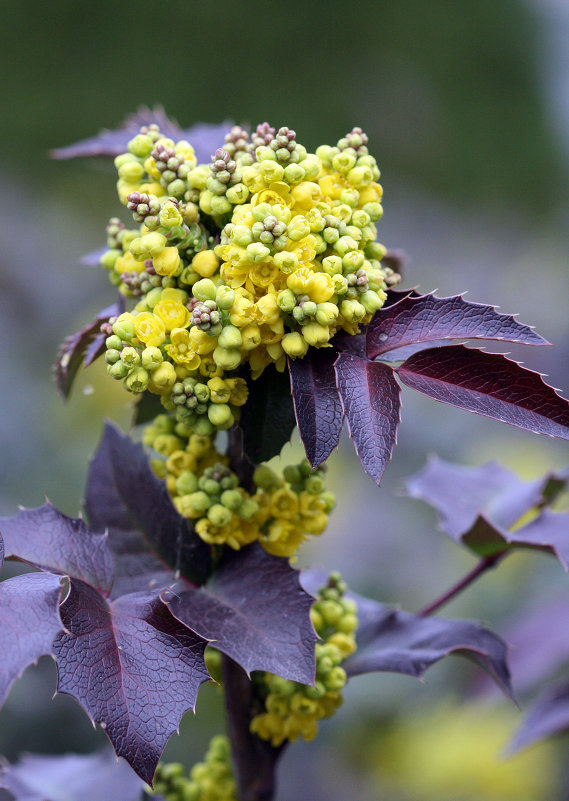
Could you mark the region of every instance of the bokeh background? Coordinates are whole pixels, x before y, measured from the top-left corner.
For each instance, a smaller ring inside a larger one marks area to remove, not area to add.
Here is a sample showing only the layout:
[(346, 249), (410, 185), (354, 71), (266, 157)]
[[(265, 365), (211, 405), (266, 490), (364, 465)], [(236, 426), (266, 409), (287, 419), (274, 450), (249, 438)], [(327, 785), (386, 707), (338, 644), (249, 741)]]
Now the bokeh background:
[[(67, 514), (77, 514), (87, 467), (106, 416), (126, 427), (130, 414), (125, 394), (97, 365), (83, 374), (66, 406), (56, 394), (51, 367), (61, 340), (114, 298), (102, 271), (79, 266), (80, 256), (102, 244), (107, 217), (119, 213), (112, 164), (100, 161), (60, 163), (48, 160), (48, 150), (114, 127), (141, 104), (160, 104), (185, 127), (197, 121), (287, 124), (308, 148), (334, 142), (354, 125), (363, 126), (380, 165), (385, 193), (385, 215), (379, 226), (381, 241), (408, 254), (405, 283), (446, 295), (468, 290), (470, 300), (495, 303), (535, 325), (556, 347), (539, 351), (510, 349), (530, 367), (548, 373), (551, 384), (569, 391), (569, 277), (567, 258), (569, 159), (569, 4), (564, 0), (409, 0), (348, 3), (244, 2), (209, 4), (184, 1), (80, 4), (66, 0), (5, 0), (0, 6), (3, 141), (0, 150), (0, 368), (1, 404), (0, 515), (15, 514), (18, 504), (37, 506), (46, 495)], [(376, 675), (351, 682), (345, 705), (314, 743), (291, 746), (281, 766), (279, 800), (337, 801), (388, 798), (392, 801), (562, 800), (569, 792), (568, 743), (563, 737), (506, 762), (502, 752), (522, 715), (483, 685), (468, 664), (453, 658), (429, 671), (425, 685), (401, 676)], [(529, 478), (569, 462), (566, 445), (454, 410), (404, 390), (399, 445), (380, 490), (363, 473), (347, 441), (330, 463), (330, 482), (341, 500), (327, 534), (302, 552), (301, 563), (340, 569), (353, 588), (411, 611), (425, 604), (472, 566), (473, 560), (438, 532), (432, 511), (400, 495), (404, 477), (421, 468), (430, 452), (470, 465), (496, 458)], [(0, 715), (0, 751), (13, 760), (23, 750), (54, 753), (103, 747), (106, 741), (72, 700), (58, 695), (51, 703), (56, 671), (48, 659), (18, 681)], [(513, 556), (443, 613), (482, 619), (511, 641), (531, 610), (568, 601), (569, 583), (559, 564), (546, 556)], [(188, 714), (165, 756), (190, 764), (202, 757), (209, 736), (223, 727), (221, 699), (210, 685), (199, 695), (197, 720)], [(551, 636), (569, 638), (561, 617)]]

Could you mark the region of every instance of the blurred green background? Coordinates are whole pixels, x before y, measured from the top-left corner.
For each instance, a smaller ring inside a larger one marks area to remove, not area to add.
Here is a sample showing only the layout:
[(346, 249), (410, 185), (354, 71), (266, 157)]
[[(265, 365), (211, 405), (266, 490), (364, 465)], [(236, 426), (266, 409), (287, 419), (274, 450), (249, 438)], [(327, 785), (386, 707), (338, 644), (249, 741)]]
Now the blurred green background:
[[(210, 5), (188, 2), (136, 3), (5, 0), (0, 7), (0, 30), (3, 88), (0, 208), (0, 371), (2, 391), (0, 515), (14, 514), (18, 503), (36, 507), (46, 495), (68, 514), (77, 514), (88, 462), (105, 416), (128, 425), (128, 400), (99, 365), (83, 374), (67, 406), (57, 397), (50, 369), (61, 340), (113, 299), (113, 291), (100, 270), (78, 266), (80, 256), (102, 244), (107, 217), (119, 213), (112, 164), (100, 161), (60, 163), (49, 161), (47, 151), (115, 126), (141, 104), (160, 104), (185, 127), (199, 121), (287, 124), (310, 150), (324, 142), (332, 144), (355, 124), (365, 128), (382, 171), (386, 202), (379, 240), (408, 254), (405, 283), (446, 295), (468, 290), (470, 300), (491, 302), (533, 324), (556, 346), (541, 352), (510, 349), (529, 366), (549, 374), (551, 383), (569, 392), (569, 282), (566, 247), (569, 153), (569, 5), (563, 0), (452, 0), (340, 3), (233, 2)], [(492, 695), (472, 696), (476, 673), (463, 663), (451, 660), (430, 670), (426, 686), (404, 677), (376, 675), (351, 683), (345, 705), (315, 743), (290, 747), (281, 769), (279, 801), (389, 798), (393, 801), (557, 800), (567, 797), (566, 741), (547, 745), (507, 763), (499, 755), (521, 715)], [(567, 446), (450, 409), (405, 391), (398, 450), (379, 491), (363, 473), (346, 442), (331, 463), (331, 482), (341, 501), (326, 535), (302, 552), (301, 563), (341, 569), (353, 588), (412, 610), (422, 606), (469, 568), (473, 561), (437, 532), (433, 513), (397, 495), (404, 477), (421, 467), (430, 452), (472, 465), (495, 458), (531, 477), (567, 462)], [(69, 698), (50, 700), (56, 676), (52, 663), (45, 659), (17, 683), (0, 717), (0, 750), (13, 760), (20, 751), (90, 750), (106, 741)], [(548, 557), (515, 556), (449, 608), (449, 614), (482, 618), (505, 636), (527, 609), (568, 594), (567, 577)], [(165, 755), (192, 763), (204, 753), (207, 738), (222, 726), (220, 699), (214, 688), (206, 687), (198, 702), (198, 720), (188, 715)]]

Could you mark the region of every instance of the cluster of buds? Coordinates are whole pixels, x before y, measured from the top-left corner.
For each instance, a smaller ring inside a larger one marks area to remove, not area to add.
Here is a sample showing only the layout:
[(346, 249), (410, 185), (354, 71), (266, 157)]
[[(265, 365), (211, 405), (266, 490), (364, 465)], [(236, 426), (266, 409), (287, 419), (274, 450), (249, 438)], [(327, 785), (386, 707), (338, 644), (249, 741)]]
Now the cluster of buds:
[(270, 142), (270, 147), (274, 152), (278, 163), (284, 166), (293, 163), (297, 163), (300, 159), (300, 155), (297, 149), (296, 136), (296, 132), (285, 126), (280, 128), (275, 136)]
[(230, 156), (241, 164), (250, 164), (254, 161), (251, 155), (251, 145), (248, 132), (240, 126), (236, 125), (225, 135), (224, 149)]
[(269, 146), (275, 135), (275, 128), (271, 127), (267, 121), (258, 125), (255, 130), (251, 135), (251, 150), (254, 155), (257, 148), (263, 146)]
[(286, 740), (295, 741), (300, 737), (306, 740), (312, 740), (318, 732), (318, 721), (331, 716), (342, 703), (341, 691), (346, 683), (346, 673), (340, 664), (356, 649), (355, 634), (358, 624), (356, 603), (345, 597), (346, 587), (339, 574), (333, 572), (327, 585), (321, 589), (311, 611), (312, 622), (321, 639), (316, 645), (316, 673), (314, 686), (307, 686), (269, 674), (263, 674), (259, 681), (264, 698), (265, 711), (255, 716), (251, 722), (251, 731), (261, 738), (269, 741), (277, 748)]
[(154, 794), (158, 794), (166, 801), (236, 801), (236, 785), (233, 775), (231, 764), (231, 751), (229, 739), (225, 736), (218, 735), (212, 738), (203, 762), (195, 764), (187, 777), (183, 766), (178, 763), (159, 763), (154, 780)]

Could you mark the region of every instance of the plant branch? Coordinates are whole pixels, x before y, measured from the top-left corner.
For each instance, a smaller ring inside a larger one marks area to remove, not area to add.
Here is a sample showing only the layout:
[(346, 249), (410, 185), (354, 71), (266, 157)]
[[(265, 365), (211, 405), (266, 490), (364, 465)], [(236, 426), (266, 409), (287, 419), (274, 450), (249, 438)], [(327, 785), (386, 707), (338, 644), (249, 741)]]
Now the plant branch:
[(421, 616), (429, 616), (451, 601), (462, 592), (482, 575), (490, 569), (493, 568), (504, 554), (500, 553), (495, 555), (483, 557), (475, 567), (447, 591), (415, 614)]
[(276, 783), (276, 765), (285, 747), (276, 748), (251, 733), (249, 728), (255, 704), (254, 685), (243, 669), (227, 656), (223, 656), (222, 663), (228, 734), (231, 742), (233, 762), (239, 801), (273, 801)]

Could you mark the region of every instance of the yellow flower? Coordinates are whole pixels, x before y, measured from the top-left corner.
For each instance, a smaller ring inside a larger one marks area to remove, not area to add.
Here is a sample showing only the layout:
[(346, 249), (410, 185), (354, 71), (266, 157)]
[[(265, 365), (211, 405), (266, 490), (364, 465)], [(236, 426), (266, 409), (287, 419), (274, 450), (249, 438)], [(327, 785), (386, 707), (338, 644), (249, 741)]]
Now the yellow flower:
[(253, 380), (256, 380), (262, 373), (265, 368), (273, 362), (271, 356), (269, 355), (265, 346), (261, 345), (249, 352), (249, 362)]
[(157, 274), (164, 276), (171, 276), (176, 273), (180, 264), (180, 259), (178, 249), (175, 247), (165, 247), (160, 253), (153, 258), (153, 266)]
[(186, 471), (195, 471), (197, 467), (197, 461), (194, 456), (186, 451), (180, 450), (175, 450), (168, 458), (166, 464), (168, 471), (176, 476), (180, 475)]
[(248, 297), (242, 294), (236, 296), (235, 301), (230, 311), (230, 320), (231, 324), (240, 327), (244, 327), (255, 321), (257, 314), (257, 310), (252, 300)]
[(292, 522), (281, 517), (270, 524), (267, 531), (261, 535), (260, 540), (262, 547), (269, 553), (276, 556), (287, 557), (293, 556), (304, 539), (304, 535), (300, 528)]
[(254, 284), (259, 287), (267, 287), (276, 280), (279, 274), (279, 269), (272, 261), (257, 263), (249, 270), (249, 277)]
[(219, 261), (215, 254), (212, 250), (203, 250), (195, 255), (191, 263), (192, 269), (203, 277), (211, 277), (217, 270), (219, 263)]
[(280, 318), (273, 324), (264, 324), (259, 326), (261, 341), (263, 345), (273, 345), (280, 342), (284, 334), (284, 322), (282, 318)]
[(300, 506), (300, 513), (303, 517), (308, 516), (316, 516), (325, 510), (325, 503), (319, 495), (311, 494), (305, 491), (302, 491), (299, 496)]
[(171, 333), (171, 344), (166, 345), (166, 350), (169, 355), (177, 364), (182, 365), (191, 371), (198, 369), (201, 361), (200, 357), (196, 352), (190, 337), (190, 332), (184, 328), (174, 328)]
[(188, 293), (184, 290), (171, 288), (167, 288), (162, 290), (160, 297), (160, 300), (169, 300), (177, 302), (183, 304), (187, 301)]
[(324, 272), (314, 273), (308, 293), (312, 301), (316, 303), (323, 303), (329, 300), (334, 293), (334, 285), (331, 276)]
[(267, 293), (256, 302), (256, 306), (258, 311), (258, 321), (262, 324), (273, 324), (279, 321), (280, 317), (280, 308), (278, 307), (276, 294), (272, 293)]
[(163, 322), (160, 318), (149, 312), (142, 312), (135, 317), (135, 330), (137, 338), (146, 345), (159, 347), (164, 342), (166, 330)]
[(213, 352), (217, 346), (217, 338), (210, 336), (204, 331), (203, 331), (196, 326), (192, 326), (189, 330), (190, 341), (196, 353), (202, 356)]
[(223, 369), (217, 366), (213, 359), (211, 355), (206, 355), (201, 357), (201, 362), (199, 367), (199, 371), (200, 375), (208, 379), (217, 376), (223, 376)]
[(247, 400), (249, 391), (245, 380), (241, 378), (232, 378), (228, 379), (225, 379), (225, 384), (229, 387), (230, 393), (229, 402), (235, 406), (243, 406)]
[(323, 512), (313, 516), (303, 516), (302, 521), (302, 526), (306, 532), (316, 536), (322, 534), (326, 528), (328, 521), (328, 516)]
[(349, 184), (338, 172), (334, 172), (319, 178), (318, 182), (322, 193), (333, 200), (339, 200), (343, 191), (350, 188)]
[(295, 202), (295, 209), (301, 209), (310, 210), (316, 201), (320, 201), (323, 197), (321, 188), (317, 183), (305, 181), (293, 187), (291, 193)]
[(178, 301), (166, 299), (161, 299), (156, 305), (153, 310), (154, 314), (162, 320), (167, 331), (171, 331), (174, 329), (184, 328), (188, 325), (190, 318), (190, 314), (187, 308)]
[(225, 381), (219, 377), (215, 377), (206, 382), (210, 390), (210, 398), (213, 403), (220, 403), (225, 404), (229, 401), (231, 392)]
[(288, 276), (287, 281), (287, 287), (298, 295), (305, 294), (309, 294), (314, 274), (313, 270), (307, 267), (299, 267), (296, 271)]
[(220, 274), (224, 283), (233, 289), (236, 289), (242, 286), (246, 281), (248, 277), (248, 266), (241, 266), (230, 262), (223, 263), (220, 269)]
[(272, 492), (270, 508), (271, 514), (276, 518), (282, 518), (289, 519), (293, 518), (298, 514), (299, 508), (299, 501), (296, 493), (289, 489), (285, 488)]
[(145, 261), (137, 261), (131, 253), (128, 251), (117, 258), (114, 269), (119, 275), (125, 272), (135, 272), (140, 273), (145, 270)]

